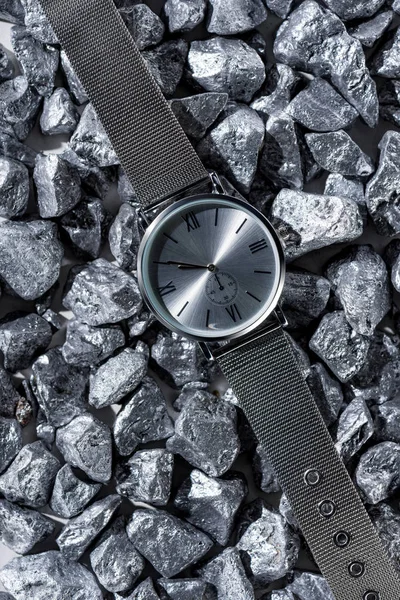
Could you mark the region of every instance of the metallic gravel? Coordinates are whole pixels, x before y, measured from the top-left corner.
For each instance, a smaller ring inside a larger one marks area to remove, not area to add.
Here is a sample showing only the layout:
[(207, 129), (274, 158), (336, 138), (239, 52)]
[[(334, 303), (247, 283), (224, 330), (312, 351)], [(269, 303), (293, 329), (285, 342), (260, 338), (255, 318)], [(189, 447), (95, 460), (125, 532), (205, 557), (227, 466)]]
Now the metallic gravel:
[(200, 577), (214, 586), (217, 590), (218, 600), (229, 600), (239, 598), (242, 600), (254, 600), (255, 598), (253, 587), (246, 575), (246, 573), (241, 560), (239, 551), (235, 547), (226, 549), (201, 568), (199, 572)]
[(166, 41), (155, 48), (143, 51), (142, 55), (146, 62), (147, 66), (164, 94), (168, 97), (173, 96), (182, 77), (184, 67), (188, 52), (188, 45), (186, 41), (181, 39)]
[(0, 84), (0, 123), (2, 130), (12, 136), (14, 136), (20, 141), (25, 140), (33, 128), (42, 100), (38, 93), (30, 86), (26, 77), (19, 76), (9, 81), (6, 81)]
[(0, 542), (18, 554), (25, 554), (31, 551), (35, 545), (47, 539), (53, 532), (55, 528), (55, 524), (49, 519), (36, 511), (20, 507), (11, 503), (6, 500), (0, 500)]
[(190, 31), (203, 21), (206, 8), (206, 0), (167, 0), (164, 6), (165, 14), (167, 18), (168, 26), (170, 32), (174, 33), (178, 31)]
[(119, 325), (113, 325), (97, 327), (91, 326), (74, 319), (67, 322), (66, 335), (66, 339), (61, 349), (65, 361), (69, 364), (79, 367), (87, 367), (96, 365), (104, 360), (113, 354), (115, 350), (125, 345), (125, 335)]
[(132, 6), (122, 7), (119, 11), (139, 50), (143, 50), (148, 47), (158, 44), (162, 41), (165, 29), (163, 22), (146, 4), (139, 3)]
[(20, 426), (16, 420), (0, 416), (0, 471), (1, 473), (6, 469), (22, 448), (22, 432)]
[(369, 504), (376, 504), (391, 497), (400, 487), (400, 445), (393, 442), (386, 441), (376, 445), (365, 452), (361, 457), (355, 473), (355, 481)]
[(27, 168), (21, 163), (6, 157), (0, 157), (0, 217), (10, 218), (22, 215), (26, 212), (30, 193), (29, 178), (29, 174)]
[(121, 268), (128, 271), (136, 269), (136, 262), (138, 250), (142, 237), (139, 225), (139, 217), (138, 210), (128, 203), (123, 203), (120, 207), (118, 212), (110, 228), (109, 235), (109, 239), (110, 249), (112, 254)]
[(254, 29), (267, 19), (267, 11), (265, 5), (262, 0), (210, 0), (207, 25), (207, 30), (211, 33), (222, 35), (233, 35)]
[(40, 120), (40, 126), (43, 134), (48, 135), (68, 134), (74, 131), (77, 125), (79, 118), (79, 114), (69, 94), (65, 88), (57, 88), (50, 97), (44, 99), (43, 111)]
[(53, 492), (49, 503), (52, 510), (57, 516), (68, 519), (77, 515), (82, 512), (87, 505), (97, 494), (101, 488), (101, 484), (88, 483), (81, 480), (76, 476), (69, 464), (65, 464), (58, 472), (54, 484)]
[(178, 98), (170, 101), (171, 108), (181, 125), (187, 135), (195, 140), (199, 140), (205, 135), (207, 130), (216, 120), (227, 104), (228, 96), (226, 93), (211, 92), (206, 92), (183, 98)]
[(5, 368), (11, 372), (15, 372), (22, 369), (28, 368), (35, 356), (48, 347), (52, 339), (52, 332), (51, 327), (45, 319), (33, 313), (31, 314), (15, 315), (17, 318), (11, 313), (0, 321), (0, 349), (3, 354), (3, 363)]
[(99, 120), (91, 103), (85, 107), (78, 125), (69, 142), (71, 148), (80, 158), (94, 166), (101, 167), (107, 167), (119, 164), (119, 160), (102, 125)]
[(365, 401), (361, 398), (355, 398), (346, 408), (340, 416), (338, 423), (336, 437), (336, 447), (343, 460), (347, 462), (356, 454), (360, 451), (363, 446), (367, 443), (374, 433), (374, 424), (369, 410)]

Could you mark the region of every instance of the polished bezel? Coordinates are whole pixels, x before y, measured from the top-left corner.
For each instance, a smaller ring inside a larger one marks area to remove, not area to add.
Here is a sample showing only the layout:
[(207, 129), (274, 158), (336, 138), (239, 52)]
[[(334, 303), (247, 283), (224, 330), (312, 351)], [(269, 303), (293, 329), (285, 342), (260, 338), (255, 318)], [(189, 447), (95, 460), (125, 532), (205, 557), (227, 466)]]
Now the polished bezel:
[[(277, 306), (283, 289), (285, 276), (285, 260), (282, 242), (270, 222), (256, 209), (245, 201), (225, 194), (214, 194), (201, 194), (189, 197), (175, 202), (162, 211), (152, 222), (147, 228), (139, 248), (137, 268), (138, 281), (141, 293), (147, 305), (161, 323), (171, 330), (187, 338), (203, 342), (214, 342), (235, 339), (245, 336), (263, 324)], [(153, 304), (147, 291), (143, 276), (143, 256), (146, 245), (151, 237), (153, 232), (159, 225), (169, 214), (186, 205), (190, 205), (194, 201), (198, 201), (202, 199), (206, 201), (223, 199), (252, 214), (261, 221), (268, 230), (275, 243), (279, 258), (279, 265), (277, 265), (279, 282), (270, 303), (261, 317), (257, 318), (254, 322), (231, 334), (226, 336), (216, 337), (192, 335), (173, 324), (166, 319), (158, 312), (157, 307)]]

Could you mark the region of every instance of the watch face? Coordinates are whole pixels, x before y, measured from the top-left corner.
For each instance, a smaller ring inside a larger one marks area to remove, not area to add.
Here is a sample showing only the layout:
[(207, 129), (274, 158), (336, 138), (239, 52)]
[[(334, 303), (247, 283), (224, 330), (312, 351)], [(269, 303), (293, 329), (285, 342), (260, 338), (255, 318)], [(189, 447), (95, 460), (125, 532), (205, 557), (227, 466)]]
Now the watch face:
[(278, 238), (269, 222), (256, 210), (245, 202), (226, 196), (212, 194), (207, 196), (198, 196), (177, 202), (161, 213), (146, 231), (139, 253), (138, 266), (139, 282), (143, 296), (160, 321), (173, 330), (192, 338), (205, 341), (229, 339), (246, 333), (260, 324), (275, 307), (283, 287), (284, 275), (283, 251)]

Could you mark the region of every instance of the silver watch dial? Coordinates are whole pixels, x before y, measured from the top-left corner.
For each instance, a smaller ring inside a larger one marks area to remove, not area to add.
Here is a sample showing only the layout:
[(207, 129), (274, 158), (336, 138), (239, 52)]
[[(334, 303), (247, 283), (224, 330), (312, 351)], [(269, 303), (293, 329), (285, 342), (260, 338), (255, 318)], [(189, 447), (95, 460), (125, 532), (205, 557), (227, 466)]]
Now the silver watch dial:
[(161, 321), (172, 329), (190, 337), (201, 340), (230, 339), (248, 331), (263, 321), (276, 305), (283, 286), (284, 270), (282, 249), (273, 228), (265, 218), (247, 203), (226, 196), (210, 195), (192, 198), (175, 203), (158, 216), (147, 231), (140, 248), (138, 265), (139, 281), (145, 299)]

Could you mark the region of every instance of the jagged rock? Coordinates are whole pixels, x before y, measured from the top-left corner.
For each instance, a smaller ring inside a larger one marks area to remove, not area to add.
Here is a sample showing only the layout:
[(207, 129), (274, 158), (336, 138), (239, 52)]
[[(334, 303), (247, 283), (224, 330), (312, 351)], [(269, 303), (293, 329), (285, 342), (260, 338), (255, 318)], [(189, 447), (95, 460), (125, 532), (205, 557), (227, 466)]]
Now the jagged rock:
[[(294, 571), (290, 584), (285, 588), (290, 592), (294, 594), (294, 599), (305, 600), (334, 600), (331, 590), (326, 581), (322, 576), (312, 573)], [(312, 598), (310, 598), (310, 590), (312, 590)]]
[(39, 0), (20, 0), (25, 10), (25, 15), (24, 22), (28, 31), (33, 37), (42, 42), (48, 44), (58, 44), (57, 38), (43, 9)]
[(5, 157), (9, 158), (24, 164), (27, 167), (31, 169), (34, 167), (37, 152), (26, 145), (21, 143), (12, 135), (4, 131), (0, 131), (0, 154)]
[(73, 132), (76, 128), (79, 118), (79, 114), (74, 105), (69, 94), (65, 88), (57, 88), (50, 97), (44, 99), (43, 110), (40, 120), (40, 124), (41, 130), (44, 135), (49, 135), (68, 134)]
[(164, 449), (150, 449), (137, 451), (132, 457), (125, 462), (122, 462), (118, 465), (115, 477), (117, 482), (117, 492), (121, 495), (127, 497), (133, 502), (143, 502), (159, 506), (164, 506), (168, 503), (171, 492), (172, 479), (174, 463), (174, 455)]
[(378, 51), (374, 58), (372, 66), (372, 74), (388, 78), (400, 78), (400, 72), (399, 62), (400, 54), (400, 28), (397, 28), (396, 30), (390, 33), (389, 38), (385, 45), (380, 49)]
[(220, 35), (233, 35), (254, 29), (267, 19), (267, 11), (262, 0), (210, 0), (207, 27), (208, 32)]
[(78, 125), (70, 140), (70, 148), (82, 159), (92, 165), (99, 167), (107, 167), (119, 164), (119, 160), (103, 127), (91, 103), (85, 107)]
[(47, 539), (54, 532), (55, 524), (51, 520), (36, 511), (20, 507), (11, 503), (6, 500), (0, 500), (0, 539), (3, 544), (18, 554), (25, 554), (31, 551), (35, 545)]
[(87, 483), (77, 478), (69, 464), (65, 464), (58, 472), (54, 484), (53, 492), (50, 501), (50, 507), (54, 513), (60, 517), (68, 519), (77, 515), (82, 512), (87, 505), (97, 494), (101, 488), (101, 484)]
[(400, 445), (393, 442), (386, 441), (376, 445), (365, 452), (361, 457), (355, 473), (355, 479), (358, 486), (369, 504), (376, 504), (392, 496), (400, 487)]
[(161, 44), (154, 49), (146, 50), (141, 54), (144, 58), (151, 73), (164, 94), (169, 97), (173, 96), (182, 77), (184, 67), (188, 52), (188, 45), (186, 41), (182, 39), (170, 40)]
[(399, 551), (400, 549), (400, 515), (391, 507), (387, 504), (383, 503), (379, 505), (372, 507), (369, 514), (385, 549), (397, 570), (400, 571)]
[(311, 392), (325, 422), (328, 427), (333, 424), (336, 420), (343, 403), (343, 395), (340, 384), (329, 375), (327, 371), (321, 363), (316, 363), (311, 365), (306, 380)]
[(45, 319), (33, 313), (29, 314), (10, 313), (0, 321), (0, 349), (3, 354), (4, 367), (11, 372), (15, 372), (22, 369), (28, 368), (35, 356), (46, 349), (50, 343), (52, 338), (52, 331), (50, 326)]
[(326, 307), (330, 296), (330, 285), (327, 279), (318, 275), (305, 271), (290, 271), (286, 273), (285, 286), (283, 291), (281, 300), (283, 309), (291, 327), (299, 327), (308, 326), (311, 322), (322, 314)]
[(278, 115), (287, 109), (298, 88), (300, 81), (299, 75), (292, 70), (288, 65), (278, 63), (276, 64), (268, 65), (266, 71), (266, 79), (259, 93), (250, 105), (265, 121), (272, 115)]
[(158, 15), (153, 12), (146, 4), (140, 3), (119, 8), (119, 11), (138, 48), (141, 51), (148, 47), (159, 44), (162, 40), (164, 35), (165, 27), (163, 22)]
[(60, 56), (61, 60), (61, 65), (65, 75), (68, 84), (69, 90), (77, 104), (81, 105), (88, 101), (88, 97), (80, 81), (73, 70), (70, 62), (64, 50), (61, 50)]
[(26, 139), (31, 131), (34, 125), (42, 100), (36, 91), (30, 86), (26, 77), (19, 76), (11, 80), (0, 83), (0, 125), (4, 133), (14, 136), (21, 141)]
[(0, 217), (9, 218), (19, 216), (25, 213), (27, 209), (30, 191), (29, 182), (29, 174), (27, 169), (23, 164), (12, 159), (0, 156)]
[(217, 589), (218, 600), (229, 600), (232, 598), (239, 598), (242, 600), (254, 600), (255, 598), (253, 587), (246, 575), (245, 569), (241, 560), (239, 551), (235, 548), (228, 548), (210, 561), (203, 567), (199, 571), (200, 577), (212, 585)]
[(360, 41), (362, 45), (369, 48), (373, 46), (391, 24), (393, 19), (393, 13), (390, 9), (379, 13), (371, 19), (363, 22), (349, 29), (350, 35)]
[(135, 270), (137, 265), (137, 255), (142, 236), (140, 227), (138, 210), (128, 203), (123, 203), (110, 228), (109, 235), (109, 239), (110, 249), (119, 266), (123, 269), (128, 271)]
[(187, 135), (195, 140), (199, 140), (205, 135), (207, 130), (216, 120), (227, 104), (228, 96), (226, 93), (211, 92), (206, 92), (183, 98), (178, 98), (170, 101), (171, 108), (181, 125)]
[(279, 482), (265, 450), (262, 445), (258, 444), (254, 453), (252, 465), (255, 483), (259, 489), (266, 493), (276, 493), (281, 490)]
[(115, 350), (125, 345), (125, 335), (119, 325), (113, 325), (98, 327), (91, 326), (74, 319), (67, 322), (66, 336), (66, 340), (61, 349), (65, 361), (69, 364), (81, 367), (87, 367), (95, 365), (101, 362), (113, 354)]
[(0, 474), (6, 469), (22, 448), (22, 434), (20, 426), (15, 419), (7, 418), (0, 416)]
[(367, 216), (367, 209), (365, 200), (364, 185), (361, 181), (354, 180), (345, 178), (343, 175), (337, 173), (333, 173), (328, 175), (325, 186), (324, 193), (326, 195), (350, 198), (357, 203), (365, 225), (366, 224)]
[(363, 446), (372, 436), (374, 432), (374, 424), (369, 410), (365, 402), (362, 398), (355, 398), (346, 408), (340, 416), (338, 423), (336, 438), (336, 447), (343, 460), (347, 461), (360, 451)]

